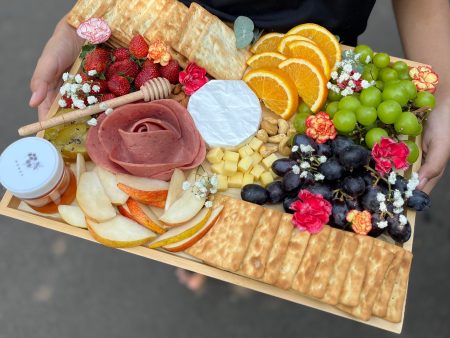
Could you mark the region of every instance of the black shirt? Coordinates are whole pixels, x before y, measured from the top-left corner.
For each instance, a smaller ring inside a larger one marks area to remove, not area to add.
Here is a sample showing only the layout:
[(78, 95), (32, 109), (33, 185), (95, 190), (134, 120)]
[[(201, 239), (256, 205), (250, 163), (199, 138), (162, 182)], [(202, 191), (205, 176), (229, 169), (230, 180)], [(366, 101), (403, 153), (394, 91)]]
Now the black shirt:
[[(257, 27), (262, 28), (266, 31), (272, 31), (285, 32), (298, 24), (312, 22), (323, 26), (330, 30), (333, 34), (338, 35), (343, 43), (350, 45), (356, 45), (357, 37), (365, 30), (368, 18), (376, 0), (201, 0), (196, 2), (220, 18), (225, 21), (234, 21), (237, 16), (241, 15), (250, 17), (254, 22)], [(187, 0), (180, 0), (188, 6), (193, 1)]]

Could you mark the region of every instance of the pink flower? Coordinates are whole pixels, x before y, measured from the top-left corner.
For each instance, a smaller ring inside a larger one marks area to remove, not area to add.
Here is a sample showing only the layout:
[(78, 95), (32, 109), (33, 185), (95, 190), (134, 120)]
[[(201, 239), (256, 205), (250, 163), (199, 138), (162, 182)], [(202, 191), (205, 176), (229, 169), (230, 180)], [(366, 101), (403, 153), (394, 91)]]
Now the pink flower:
[(325, 224), (329, 221), (329, 217), (333, 206), (319, 194), (314, 194), (306, 190), (301, 190), (298, 195), (300, 200), (296, 201), (291, 204), (290, 209), (295, 211), (291, 222), (298, 228), (303, 231), (305, 230), (313, 234), (320, 232)]
[(375, 161), (376, 165), (375, 168), (378, 173), (383, 176), (389, 173), (393, 167), (396, 169), (403, 170), (408, 168), (407, 158), (409, 154), (409, 149), (405, 143), (401, 142), (396, 142), (389, 138), (382, 137), (380, 142), (374, 145), (372, 152), (372, 157)]
[(429, 91), (430, 93), (434, 93), (436, 89), (439, 82), (439, 78), (438, 74), (434, 72), (430, 66), (419, 66), (417, 67), (413, 67), (409, 70), (409, 74), (418, 91)]
[(106, 21), (100, 18), (91, 18), (86, 21), (82, 22), (77, 29), (77, 34), (82, 38), (93, 44), (99, 44), (107, 41), (111, 35), (111, 30)]
[(206, 70), (192, 62), (190, 62), (184, 71), (179, 72), (179, 82), (184, 86), (184, 90), (187, 95), (191, 95), (199, 89), (208, 82), (208, 78), (206, 76)]
[(334, 124), (329, 115), (325, 112), (318, 112), (317, 114), (313, 115), (307, 117), (305, 123), (307, 128), (306, 131), (306, 135), (316, 140), (316, 142), (320, 144), (325, 143), (329, 139), (334, 139), (337, 134)]

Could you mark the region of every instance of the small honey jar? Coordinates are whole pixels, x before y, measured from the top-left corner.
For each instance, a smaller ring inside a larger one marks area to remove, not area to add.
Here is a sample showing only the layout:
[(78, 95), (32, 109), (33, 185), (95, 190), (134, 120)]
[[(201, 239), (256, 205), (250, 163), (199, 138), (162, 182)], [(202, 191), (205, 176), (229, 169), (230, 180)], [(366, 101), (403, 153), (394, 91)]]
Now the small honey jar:
[(42, 138), (36, 137), (27, 137), (19, 140), (8, 146), (0, 156), (0, 183), (15, 196), (27, 203), (30, 207), (39, 212), (44, 213), (56, 213), (60, 204), (68, 205), (72, 203), (76, 194), (76, 180), (74, 175), (70, 168), (65, 164), (59, 151), (48, 141)]

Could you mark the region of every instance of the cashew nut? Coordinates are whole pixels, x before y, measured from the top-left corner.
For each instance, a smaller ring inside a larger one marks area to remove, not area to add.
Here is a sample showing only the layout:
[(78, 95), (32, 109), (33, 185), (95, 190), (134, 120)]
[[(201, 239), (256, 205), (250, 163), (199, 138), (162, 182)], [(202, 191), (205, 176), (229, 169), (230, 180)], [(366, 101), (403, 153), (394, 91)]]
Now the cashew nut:
[(292, 136), (296, 134), (297, 132), (295, 128), (291, 127), (290, 127), (287, 133), (287, 136), (291, 137)]
[(260, 129), (256, 134), (256, 138), (257, 138), (263, 142), (264, 143), (266, 143), (268, 140), (268, 134), (264, 129)]
[(273, 123), (268, 120), (263, 120), (260, 127), (266, 131), (268, 135), (273, 136), (277, 134), (278, 133), (278, 129), (277, 122), (274, 118), (275, 122), (276, 123)]
[(277, 135), (269, 137), (268, 140), (268, 142), (273, 143), (280, 143), (281, 140), (286, 137), (286, 134), (277, 134)]
[(269, 116), (265, 116), (264, 118), (263, 116), (263, 121), (266, 121), (270, 123), (271, 124), (277, 124), (277, 119), (273, 117)]
[(290, 127), (289, 122), (285, 121), (287, 120), (282, 119), (278, 119), (278, 133), (280, 134), (284, 134), (286, 135)]
[(289, 136), (285, 136), (280, 142), (278, 148), (279, 153), (282, 155), (287, 156), (291, 154), (291, 149), (289, 146), (289, 141), (290, 137)]
[(262, 145), (260, 149), (259, 148), (259, 152), (264, 158), (274, 153), (278, 150), (278, 146), (277, 145), (269, 144), (265, 144), (267, 145)]

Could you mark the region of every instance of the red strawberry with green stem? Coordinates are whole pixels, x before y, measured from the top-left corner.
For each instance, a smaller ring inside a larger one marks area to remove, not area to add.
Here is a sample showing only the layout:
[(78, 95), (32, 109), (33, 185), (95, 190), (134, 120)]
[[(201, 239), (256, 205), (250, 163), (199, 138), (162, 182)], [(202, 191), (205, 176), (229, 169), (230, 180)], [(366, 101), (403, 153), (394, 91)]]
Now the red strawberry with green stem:
[(111, 59), (111, 56), (109, 51), (103, 48), (97, 47), (92, 51), (87, 54), (84, 60), (84, 69), (87, 74), (90, 71), (95, 70), (98, 74), (103, 73), (106, 69)]
[(117, 96), (122, 96), (128, 94), (130, 91), (130, 84), (128, 80), (124, 77), (119, 75), (114, 75), (107, 81), (108, 88), (110, 92)]
[(162, 66), (161, 69), (161, 75), (168, 80), (172, 84), (177, 84), (179, 81), (179, 63), (175, 60), (171, 59), (169, 62), (166, 66)]
[(129, 44), (128, 48), (131, 54), (138, 59), (142, 59), (146, 57), (147, 57), (149, 46), (143, 37), (143, 36), (139, 35), (135, 35), (131, 40)]
[(106, 72), (106, 78), (109, 79), (114, 75), (119, 75), (124, 76), (128, 78), (134, 79), (137, 75), (139, 72), (139, 67), (134, 61), (130, 59), (126, 59), (121, 61), (115, 62), (109, 66)]
[(128, 49), (121, 47), (123, 48), (118, 48), (114, 50), (113, 55), (113, 59), (115, 62), (120, 61), (122, 61), (127, 59), (130, 57), (130, 53)]
[(160, 77), (161, 76), (159, 63), (157, 64), (151, 63), (153, 64), (149, 64), (141, 70), (141, 72), (136, 76), (135, 81), (135, 85), (136, 89), (138, 89), (146, 82), (154, 78)]

